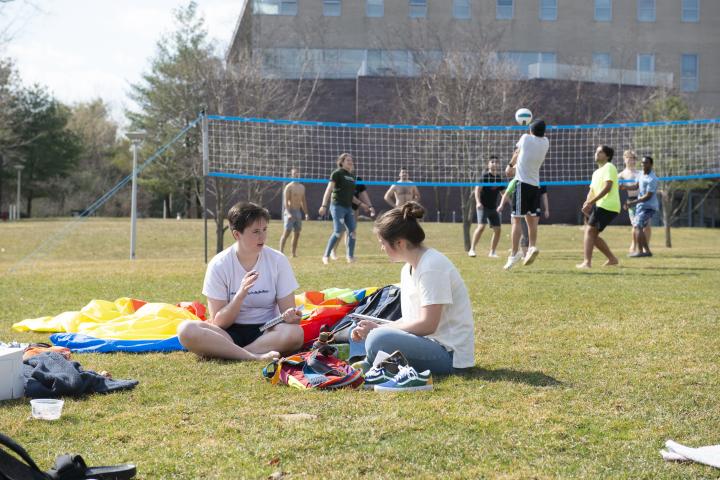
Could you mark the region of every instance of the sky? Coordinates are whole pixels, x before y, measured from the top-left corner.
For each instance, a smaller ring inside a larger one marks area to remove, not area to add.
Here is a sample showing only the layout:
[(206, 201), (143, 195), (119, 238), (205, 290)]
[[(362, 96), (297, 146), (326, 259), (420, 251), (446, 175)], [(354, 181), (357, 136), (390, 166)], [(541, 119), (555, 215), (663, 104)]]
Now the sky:
[[(113, 118), (120, 124), (126, 124), (123, 113), (124, 109), (134, 107), (128, 95), (130, 85), (139, 81), (143, 72), (149, 71), (150, 62), (156, 51), (156, 45), (163, 35), (174, 31), (173, 13), (176, 8), (187, 5), (188, 0), (16, 0), (0, 9), (0, 28), (5, 28), (10, 40), (0, 49), (0, 56), (12, 58), (24, 84), (38, 83), (47, 87), (57, 99), (69, 104), (101, 98), (111, 106)], [(210, 38), (214, 39), (223, 54), (229, 43), (241, 8), (242, 0), (197, 0), (199, 12), (203, 15)]]

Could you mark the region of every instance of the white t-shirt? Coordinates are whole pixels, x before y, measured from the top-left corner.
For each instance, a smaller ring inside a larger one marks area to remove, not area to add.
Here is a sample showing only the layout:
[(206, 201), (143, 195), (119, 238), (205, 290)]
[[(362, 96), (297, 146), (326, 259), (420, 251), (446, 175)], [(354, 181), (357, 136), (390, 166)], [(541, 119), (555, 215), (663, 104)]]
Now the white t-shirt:
[[(264, 245), (255, 266), (251, 269), (260, 273), (255, 283), (244, 300), (234, 323), (239, 324), (262, 324), (280, 314), (277, 299), (285, 297), (293, 293), (299, 286), (294, 275), (292, 268), (286, 256), (280, 252)], [(242, 266), (237, 257), (237, 242), (219, 253), (209, 262), (206, 273), (202, 293), (208, 298), (230, 302), (240, 287), (242, 279), (247, 272)]]
[(401, 307), (403, 319), (418, 319), (420, 315), (420, 306), (443, 304), (441, 317), (436, 331), (426, 337), (436, 341), (453, 353), (453, 368), (466, 368), (474, 366), (474, 320), (470, 301), (466, 287), (458, 271), (449, 259), (435, 249), (428, 249), (422, 256), (415, 271), (411, 273), (411, 264), (405, 264), (401, 273)]
[(528, 134), (523, 134), (516, 145), (520, 149), (517, 161), (516, 176), (521, 182), (536, 186), (539, 186), (540, 180), (540, 176), (539, 172), (549, 148), (549, 140), (545, 137), (538, 137)]

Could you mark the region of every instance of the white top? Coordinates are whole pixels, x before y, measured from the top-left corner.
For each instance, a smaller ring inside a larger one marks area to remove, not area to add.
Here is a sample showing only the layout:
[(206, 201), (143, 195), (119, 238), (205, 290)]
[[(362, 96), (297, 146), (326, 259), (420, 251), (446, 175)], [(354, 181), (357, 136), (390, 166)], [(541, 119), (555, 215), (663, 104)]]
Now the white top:
[(521, 182), (536, 186), (539, 186), (540, 180), (540, 174), (539, 172), (549, 148), (549, 141), (547, 137), (538, 137), (528, 134), (523, 134), (516, 145), (520, 149), (517, 161), (516, 170), (516, 176)]
[[(639, 170), (631, 170), (625, 167), (618, 175), (618, 179), (629, 180), (633, 183), (637, 183), (638, 179), (643, 172)], [(627, 191), (628, 196), (632, 198), (638, 198), (638, 189), (636, 188), (631, 190), (629, 188)]]
[[(255, 283), (244, 300), (234, 323), (239, 324), (263, 324), (280, 314), (277, 303), (277, 299), (285, 297), (293, 293), (299, 286), (294, 275), (292, 268), (286, 256), (280, 252), (264, 245), (255, 266), (251, 270), (256, 270), (259, 274)], [(242, 266), (237, 256), (237, 242), (231, 246), (219, 253), (209, 262), (206, 273), (202, 293), (208, 298), (230, 302), (240, 287), (242, 279), (247, 272)]]
[(421, 306), (443, 304), (441, 317), (436, 331), (426, 337), (436, 341), (453, 353), (453, 368), (466, 368), (474, 366), (474, 320), (470, 300), (463, 280), (451, 261), (435, 249), (428, 249), (420, 259), (416, 270), (411, 273), (411, 264), (405, 264), (401, 272), (401, 303), (402, 319), (419, 319)]

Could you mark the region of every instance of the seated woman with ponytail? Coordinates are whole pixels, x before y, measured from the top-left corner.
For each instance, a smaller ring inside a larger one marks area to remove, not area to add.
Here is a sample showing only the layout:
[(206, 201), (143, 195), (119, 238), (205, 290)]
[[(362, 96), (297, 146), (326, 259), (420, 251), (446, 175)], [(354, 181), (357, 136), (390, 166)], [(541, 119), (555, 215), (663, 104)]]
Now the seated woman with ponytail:
[(450, 260), (440, 252), (423, 244), (426, 235), (418, 221), (425, 214), (423, 209), (417, 202), (408, 202), (387, 212), (375, 222), (374, 230), (382, 249), (392, 262), (405, 262), (401, 274), (401, 300), (402, 318), (398, 321), (380, 326), (372, 321), (361, 320), (352, 332), (352, 341), (364, 342), (368, 363), (372, 364), (379, 350), (388, 353), (400, 350), (410, 365), (418, 371), (428, 370), (436, 374), (451, 374), (457, 369), (472, 367), (474, 363), (474, 323), (470, 300), (464, 283), (458, 271)]

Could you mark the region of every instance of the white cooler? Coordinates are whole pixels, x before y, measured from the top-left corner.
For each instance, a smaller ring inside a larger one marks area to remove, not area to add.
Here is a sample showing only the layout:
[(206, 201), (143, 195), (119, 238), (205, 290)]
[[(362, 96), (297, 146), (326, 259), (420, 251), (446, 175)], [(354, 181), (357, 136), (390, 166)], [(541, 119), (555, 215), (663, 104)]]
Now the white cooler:
[(23, 348), (0, 348), (0, 400), (19, 398), (24, 397), (23, 361), (22, 363), (23, 352)]

